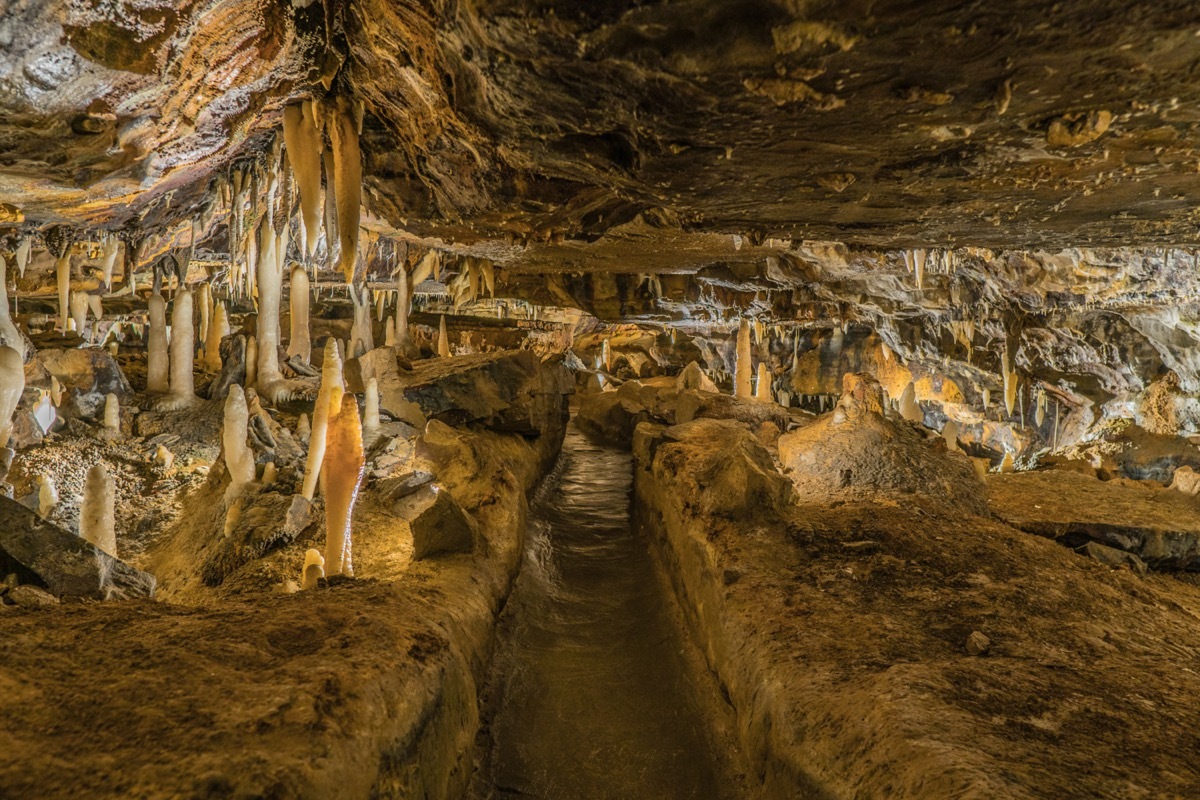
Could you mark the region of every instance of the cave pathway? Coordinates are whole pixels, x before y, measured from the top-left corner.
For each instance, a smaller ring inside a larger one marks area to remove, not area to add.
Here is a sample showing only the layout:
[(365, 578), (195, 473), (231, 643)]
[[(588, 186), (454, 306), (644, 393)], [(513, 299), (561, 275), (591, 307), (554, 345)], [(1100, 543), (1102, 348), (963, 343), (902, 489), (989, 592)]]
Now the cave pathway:
[(701, 699), (713, 694), (688, 653), (665, 583), (644, 541), (630, 529), (631, 454), (588, 442), (571, 424), (556, 469), (536, 495), (530, 515), (524, 563), (500, 625), (496, 653), (485, 697), (485, 717), (491, 716), (490, 729), (481, 737), (479, 770), (473, 779), (472, 798), (541, 798), (551, 800), (704, 798), (710, 800), (736, 797), (721, 748), (715, 742)]

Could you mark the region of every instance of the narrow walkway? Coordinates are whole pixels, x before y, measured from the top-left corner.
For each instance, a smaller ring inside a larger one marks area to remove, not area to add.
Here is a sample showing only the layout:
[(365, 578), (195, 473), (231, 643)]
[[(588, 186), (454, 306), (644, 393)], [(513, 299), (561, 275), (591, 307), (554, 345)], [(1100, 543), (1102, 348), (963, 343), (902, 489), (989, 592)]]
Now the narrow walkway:
[(631, 533), (629, 519), (631, 468), (629, 453), (592, 444), (571, 426), (557, 470), (540, 492), (531, 511), (525, 562), (501, 624), (486, 706), (491, 709), (490, 736), (482, 737), (481, 772), (474, 777), (472, 795), (476, 798), (540, 798), (544, 800), (734, 798), (697, 697), (698, 693), (664, 586), (645, 543)]

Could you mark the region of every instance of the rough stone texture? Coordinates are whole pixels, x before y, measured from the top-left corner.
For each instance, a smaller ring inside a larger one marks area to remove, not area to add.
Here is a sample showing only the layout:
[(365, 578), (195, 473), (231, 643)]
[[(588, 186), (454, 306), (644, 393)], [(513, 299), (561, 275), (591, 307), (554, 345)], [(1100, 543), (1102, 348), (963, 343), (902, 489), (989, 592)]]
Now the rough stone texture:
[(153, 596), (156, 579), (101, 551), (79, 537), (43, 520), (19, 503), (0, 495), (0, 572), (6, 574), (18, 566), (24, 572), (31, 574), (54, 595), (69, 597), (82, 597), (106, 600)]
[(106, 394), (113, 393), (123, 403), (132, 398), (132, 390), (116, 361), (107, 350), (100, 348), (80, 349), (45, 349), (38, 351), (38, 359), (48, 372), (60, 381), (64, 389), (64, 402), (60, 410), (63, 415), (90, 418), (102, 415)]
[[(399, 376), (402, 395), (407, 400), (418, 405), (426, 417), (455, 425), (478, 423), (497, 431), (514, 432), (526, 435), (539, 435), (547, 421), (559, 425), (565, 423), (566, 413), (563, 398), (573, 392), (572, 380), (560, 364), (542, 364), (536, 355), (528, 351), (509, 351), (492, 354), (430, 359), (414, 363), (412, 371)], [(381, 382), (381, 406), (385, 408), (384, 398), (392, 396), (393, 386)]]
[[(1017, 799), (1135, 794), (1183, 798), (1200, 792), (1200, 772), (1190, 758), (1200, 718), (1194, 699), (1200, 680), (1191, 668), (1200, 640), (1194, 621), (1200, 605), (1196, 586), (1162, 575), (1141, 576), (1094, 562), (1052, 542), (939, 503), (898, 503), (886, 495), (854, 504), (817, 497), (792, 507), (745, 515), (735, 494), (728, 515), (717, 504), (704, 509), (711, 465), (720, 458), (706, 440), (667, 442), (655, 426), (642, 425), (634, 444), (636, 521), (665, 563), (691, 631), (737, 712), (737, 735), (754, 768), (750, 789), (768, 798), (821, 797), (979, 797)], [(975, 631), (989, 640), (986, 656), (970, 657), (966, 643)], [(1150, 702), (1114, 702), (1113, 697), (1136, 697)]]
[(984, 489), (970, 461), (962, 454), (946, 452), (943, 439), (928, 440), (919, 429), (902, 420), (883, 417), (881, 388), (870, 376), (846, 375), (845, 392), (835, 409), (811, 424), (780, 436), (777, 444), (780, 462), (799, 494), (809, 499), (835, 497), (847, 499), (888, 495), (901, 503), (905, 497), (919, 496), (942, 503), (963, 513), (985, 514)]
[(997, 517), (1020, 529), (1076, 546), (1092, 541), (1132, 553), (1154, 568), (1193, 569), (1200, 554), (1200, 502), (1190, 496), (1152, 484), (1127, 485), (1066, 471), (1040, 471), (988, 476), (988, 495), (990, 508)]
[(200, 570), (201, 578), (207, 586), (219, 586), (231, 574), (244, 565), (292, 542), (315, 520), (312, 504), (301, 495), (285, 495), (272, 492), (253, 496), (230, 534), (218, 541)]
[(451, 496), (449, 492), (434, 485), (422, 488), (400, 501), (395, 507), (395, 513), (407, 520), (412, 533), (413, 559), (420, 560), (437, 555), (473, 552), (479, 537), (476, 523)]

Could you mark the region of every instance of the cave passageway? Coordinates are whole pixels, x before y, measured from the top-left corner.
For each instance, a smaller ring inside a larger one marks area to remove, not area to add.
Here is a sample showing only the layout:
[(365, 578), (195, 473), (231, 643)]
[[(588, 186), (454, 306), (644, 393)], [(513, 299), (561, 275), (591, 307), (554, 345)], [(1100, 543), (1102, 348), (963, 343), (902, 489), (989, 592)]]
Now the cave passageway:
[(530, 515), (525, 560), (501, 623), (485, 708), (491, 719), (472, 793), (473, 798), (535, 797), (580, 800), (591, 798), (737, 798), (724, 749), (714, 734), (710, 680), (698, 674), (665, 585), (646, 544), (630, 527), (630, 453), (589, 442), (571, 425), (557, 467), (537, 495)]

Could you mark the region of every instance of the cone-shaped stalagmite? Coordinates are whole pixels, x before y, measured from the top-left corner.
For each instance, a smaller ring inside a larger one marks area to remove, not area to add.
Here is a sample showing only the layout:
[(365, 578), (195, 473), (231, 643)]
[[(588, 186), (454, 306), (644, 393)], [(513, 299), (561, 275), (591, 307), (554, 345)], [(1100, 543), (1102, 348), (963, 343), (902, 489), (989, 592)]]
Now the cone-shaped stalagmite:
[(170, 391), (172, 398), (181, 403), (191, 402), (195, 399), (194, 390), (194, 335), (192, 293), (186, 289), (182, 289), (176, 293), (172, 315), (171, 359), (170, 372)]
[(326, 449), (326, 437), (331, 405), (335, 392), (339, 397), (344, 390), (344, 380), (342, 374), (342, 362), (338, 354), (336, 343), (331, 337), (325, 347), (321, 383), (314, 409), (309, 437), (309, 445), (302, 491), (305, 498), (311, 500), (315, 492)]
[(209, 326), (205, 342), (203, 364), (205, 368), (214, 371), (219, 371), (222, 367), (222, 361), (220, 353), (220, 346), (222, 339), (230, 334), (230, 329), (227, 312), (224, 303), (216, 302), (214, 308), (213, 317)]
[(353, 574), (351, 554), (351, 530), (352, 514), (365, 466), (362, 434), (356, 398), (352, 395), (335, 393), (336, 407), (332, 409), (328, 424), (326, 452), (322, 469), (324, 476), (327, 535), (325, 557), (326, 575)]
[(395, 320), (395, 330), (394, 334), (396, 343), (402, 346), (407, 344), (409, 333), (409, 313), (411, 301), (411, 281), (406, 266), (402, 263), (399, 267), (397, 275), (397, 300)]
[(449, 346), (445, 315), (440, 316), (439, 331), (437, 343), (437, 354), (442, 357), (450, 356), (450, 350)]
[(240, 386), (235, 384), (230, 387), (225, 404), (222, 431), (222, 441), (225, 460), (231, 482), (226, 491), (226, 498), (230, 499), (234, 497), (255, 478), (255, 463), (253, 454), (247, 443), (248, 423), (248, 410), (244, 392)]
[(333, 183), (337, 216), (337, 225), (340, 249), (338, 267), (348, 284), (353, 282), (357, 259), (362, 181), (362, 167), (358, 136), (358, 124), (352, 101), (343, 95), (334, 99), (328, 118), (334, 168)]
[(25, 374), (22, 356), (14, 348), (0, 345), (0, 448), (6, 447), (11, 434), (13, 416), (25, 387)]
[(104, 465), (99, 463), (91, 467), (85, 480), (83, 498), (80, 513), (80, 536), (101, 550), (113, 556), (117, 556), (117, 550), (115, 534), (115, 491), (113, 481)]
[(751, 361), (751, 327), (749, 321), (743, 318), (740, 322), (736, 342), (735, 378), (734, 393), (736, 397), (749, 399), (753, 396), (752, 385), (753, 367)]
[(760, 362), (758, 366), (756, 387), (754, 396), (756, 400), (768, 402), (772, 402), (773, 398), (771, 387), (772, 377), (770, 371), (765, 362)]

